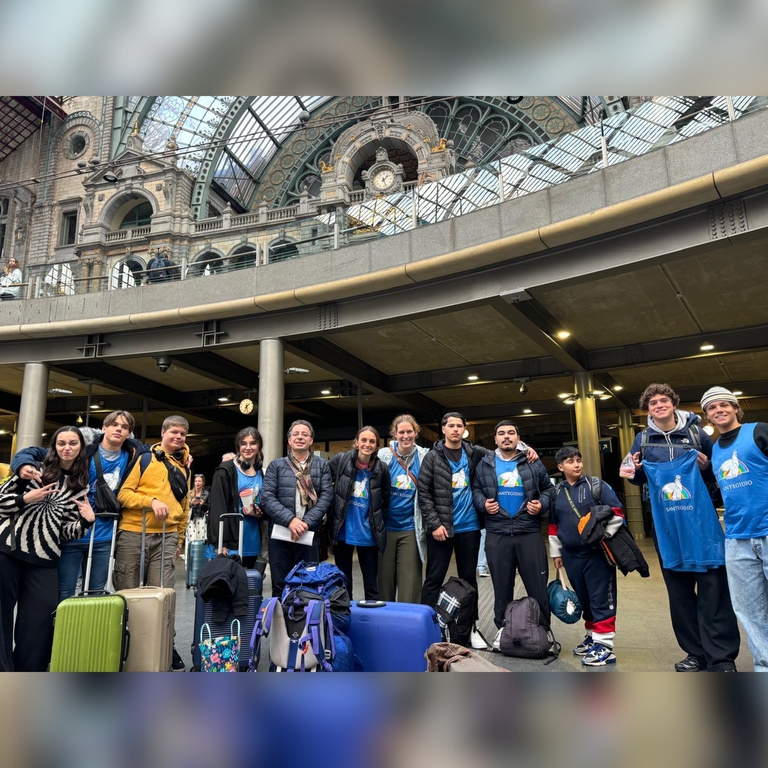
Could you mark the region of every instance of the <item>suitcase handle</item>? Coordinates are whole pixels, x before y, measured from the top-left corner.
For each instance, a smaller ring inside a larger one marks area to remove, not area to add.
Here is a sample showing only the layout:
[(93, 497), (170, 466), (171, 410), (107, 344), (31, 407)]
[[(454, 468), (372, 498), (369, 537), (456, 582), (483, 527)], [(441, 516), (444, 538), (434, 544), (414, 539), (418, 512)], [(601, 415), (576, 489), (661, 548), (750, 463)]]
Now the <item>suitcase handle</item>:
[(239, 522), (238, 532), (239, 530), (238, 541), (239, 547), (238, 551), (242, 560), (243, 552), (242, 554), (244, 534), (244, 516), (239, 513), (233, 513), (221, 513), (219, 520), (219, 526), (218, 549), (217, 554), (220, 553), (223, 547), (223, 538), (224, 518), (238, 518)]
[(376, 600), (359, 600), (356, 605), (361, 608), (378, 608), (386, 606), (388, 604), (384, 601)]
[[(107, 585), (111, 587), (112, 581), (111, 576), (112, 572), (117, 526), (120, 515), (117, 513), (102, 512), (104, 513), (96, 513), (94, 522), (91, 526), (91, 533), (89, 541), (89, 546), (87, 558), (85, 578), (83, 584), (84, 590), (78, 594), (82, 596), (89, 593), (90, 580), (92, 567), (92, 562), (96, 523), (100, 519), (114, 519), (110, 550), (110, 557), (108, 567), (108, 578)], [(105, 590), (105, 594), (110, 594), (113, 590)]]
[[(145, 561), (147, 516), (147, 512), (154, 514), (154, 510), (150, 509), (143, 509), (142, 522), (141, 544), (140, 567), (140, 587), (146, 586)], [(162, 522), (161, 547), (160, 589), (164, 587), (164, 573), (165, 555), (166, 533), (166, 519), (164, 518)]]

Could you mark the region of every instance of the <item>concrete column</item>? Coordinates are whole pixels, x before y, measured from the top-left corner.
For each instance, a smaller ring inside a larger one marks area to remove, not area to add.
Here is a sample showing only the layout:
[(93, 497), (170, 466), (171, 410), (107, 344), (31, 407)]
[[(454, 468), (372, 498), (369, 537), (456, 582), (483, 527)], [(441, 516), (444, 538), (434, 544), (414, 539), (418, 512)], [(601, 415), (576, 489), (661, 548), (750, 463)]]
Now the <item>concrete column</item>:
[[(645, 533), (642, 510), (641, 487), (630, 484), (627, 479), (623, 479), (623, 487), (625, 496), (627, 521), (630, 531), (636, 539), (645, 538)], [(632, 425), (632, 413), (629, 409), (625, 408), (618, 411), (619, 425), (619, 439), (620, 451), (622, 459), (630, 451), (635, 435)]]
[(595, 400), (590, 395), (593, 389), (593, 382), (591, 374), (587, 373), (574, 373), (575, 391), (577, 398), (574, 405), (578, 446), (583, 458), (584, 473), (588, 475), (601, 476), (601, 465), (599, 447), (599, 435), (597, 415)]
[(260, 343), (258, 410), (258, 428), (264, 440), (264, 468), (272, 460), (283, 455), (284, 431), (283, 417), (284, 405), (284, 378), (285, 358), (284, 343), (278, 339), (262, 339)]
[(16, 450), (41, 445), (47, 399), (47, 394), (49, 375), (49, 367), (46, 363), (34, 362), (25, 364), (23, 378), (21, 399), (16, 440)]

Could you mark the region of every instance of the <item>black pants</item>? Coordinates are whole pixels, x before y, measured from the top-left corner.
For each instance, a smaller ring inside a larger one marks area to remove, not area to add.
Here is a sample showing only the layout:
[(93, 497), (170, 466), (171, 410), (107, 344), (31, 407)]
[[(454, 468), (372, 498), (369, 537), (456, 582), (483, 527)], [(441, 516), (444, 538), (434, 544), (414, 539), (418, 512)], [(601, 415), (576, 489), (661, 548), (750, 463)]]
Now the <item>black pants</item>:
[(711, 671), (721, 671), (734, 668), (740, 645), (740, 636), (736, 617), (732, 607), (725, 566), (700, 573), (682, 572), (662, 568), (662, 573), (668, 593), (672, 625), (678, 643), (685, 653), (696, 658)]
[[(426, 574), (421, 595), (421, 603), (434, 607), (436, 603), (450, 564), (452, 554), (455, 552), (458, 577), (468, 582), (477, 590), (476, 568), (480, 545), (481, 534), (479, 530), (462, 533), (458, 533), (442, 542), (437, 542), (429, 531), (427, 535), (427, 555)], [(475, 620), (479, 617), (476, 602)]]
[(378, 567), (379, 555), (377, 546), (358, 546), (350, 545), (342, 540), (333, 546), (334, 559), (337, 566), (344, 574), (347, 580), (347, 587), (351, 598), (353, 591), (353, 580), (352, 576), (353, 554), (356, 547), (360, 567), (363, 575), (364, 595), (366, 600), (378, 600), (379, 595), (378, 588)]
[(269, 555), (273, 597), (280, 597), (285, 585), (285, 580), (290, 571), (301, 561), (317, 562), (319, 555), (317, 543), (317, 535), (315, 535), (315, 543), (311, 546), (301, 545), (296, 543), (273, 539), (269, 539)]
[[(33, 564), (4, 553), (0, 553), (0, 616), (7, 667), (17, 671), (43, 672), (47, 670), (50, 662), (53, 636), (53, 620), (58, 601), (58, 575), (56, 566), (48, 567)], [(16, 619), (14, 627), (14, 607), (16, 607)]]
[(563, 563), (569, 580), (582, 605), (586, 634), (592, 637), (595, 641), (612, 648), (614, 643), (617, 607), (617, 595), (616, 568), (609, 564), (600, 550), (592, 549), (573, 552), (564, 548), (562, 554)]
[(486, 555), (494, 589), (494, 621), (497, 628), (502, 628), (507, 605), (513, 600), (516, 571), (519, 571), (527, 593), (537, 601), (543, 614), (549, 623), (550, 611), (547, 589), (548, 561), (543, 538), (539, 533), (508, 535), (488, 532), (486, 538)]

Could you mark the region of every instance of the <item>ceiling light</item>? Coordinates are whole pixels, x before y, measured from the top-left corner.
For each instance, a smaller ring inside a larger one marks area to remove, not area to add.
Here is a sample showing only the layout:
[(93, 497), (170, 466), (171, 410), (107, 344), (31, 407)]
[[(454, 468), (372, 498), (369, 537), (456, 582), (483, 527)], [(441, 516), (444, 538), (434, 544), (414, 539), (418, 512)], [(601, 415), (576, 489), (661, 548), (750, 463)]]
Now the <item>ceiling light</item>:
[(470, 434), (468, 429), (465, 429), (462, 435), (463, 440), (467, 440), (468, 439)]
[(467, 377), (469, 381), (477, 381), (479, 377), (476, 375), (470, 375)]
[(563, 340), (564, 340), (570, 337), (570, 333), (567, 331), (563, 330), (556, 333), (557, 338)]
[(100, 406), (97, 404), (93, 404), (89, 406), (91, 410), (95, 410), (99, 409)]
[(329, 395), (331, 394), (331, 390), (329, 389), (323, 389), (325, 390), (321, 390), (321, 394), (325, 395)]
[(571, 394), (569, 393), (560, 393), (559, 395), (558, 393), (558, 398), (565, 400), (567, 398), (571, 397)]
[(4, 435), (6, 434), (6, 430), (0, 430), (0, 435)]
[(601, 396), (605, 394), (605, 391), (600, 389), (593, 389), (591, 394), (595, 396)]
[(710, 351), (714, 349), (714, 345), (708, 342), (706, 342), (700, 346), (700, 350), (703, 351)]
[(222, 396), (218, 397), (218, 401), (222, 403), (224, 403), (229, 402), (231, 398), (230, 397), (229, 395), (225, 395), (227, 396)]
[(715, 430), (714, 429), (711, 425), (707, 425), (703, 427), (703, 429), (707, 434), (711, 436), (713, 435)]
[(287, 375), (303, 375), (309, 373), (309, 369), (304, 368), (300, 367), (287, 367), (284, 372)]
[(48, 389), (48, 394), (54, 394), (71, 395), (73, 391), (63, 388), (56, 387)]
[(530, 409), (523, 409), (523, 413), (526, 414), (531, 414), (532, 412), (532, 410)]
[(610, 400), (611, 398), (611, 396), (607, 394), (604, 394), (600, 396), (599, 399), (603, 401), (606, 400)]
[(613, 388), (614, 391), (620, 391), (624, 388), (620, 385), (615, 385)]
[(731, 393), (736, 396), (740, 396), (744, 394), (743, 393), (741, 390), (735, 390)]
[(568, 399), (563, 400), (564, 404), (571, 405), (575, 404), (576, 401), (573, 396), (568, 396)]

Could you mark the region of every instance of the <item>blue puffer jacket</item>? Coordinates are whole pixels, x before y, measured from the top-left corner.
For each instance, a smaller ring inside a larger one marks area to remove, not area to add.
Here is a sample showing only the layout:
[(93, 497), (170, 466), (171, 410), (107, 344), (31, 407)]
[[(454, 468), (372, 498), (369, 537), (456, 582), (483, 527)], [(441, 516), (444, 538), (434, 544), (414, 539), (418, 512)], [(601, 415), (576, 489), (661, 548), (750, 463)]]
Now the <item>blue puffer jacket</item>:
[[(285, 456), (272, 461), (265, 472), (262, 490), (263, 508), (271, 523), (287, 527), (295, 516), (295, 503), (297, 482), (295, 474)], [(310, 466), (310, 474), (318, 499), (317, 504), (306, 512), (304, 519), (310, 530), (317, 531), (333, 500), (332, 477), (328, 462), (323, 458), (313, 455)]]
[[(553, 488), (546, 469), (540, 460), (530, 463), (523, 452), (517, 458), (517, 468), (525, 493), (525, 502), (517, 513), (511, 517), (501, 506), (497, 514), (490, 515), (486, 513), (485, 502), (489, 499), (497, 500), (498, 490), (495, 453), (488, 453), (479, 461), (472, 479), (473, 500), (476, 511), (484, 519), (487, 532), (505, 535), (515, 535), (541, 532), (541, 518), (549, 512)], [(541, 501), (543, 511), (538, 515), (532, 515), (527, 512), (526, 503), (535, 500)]]

